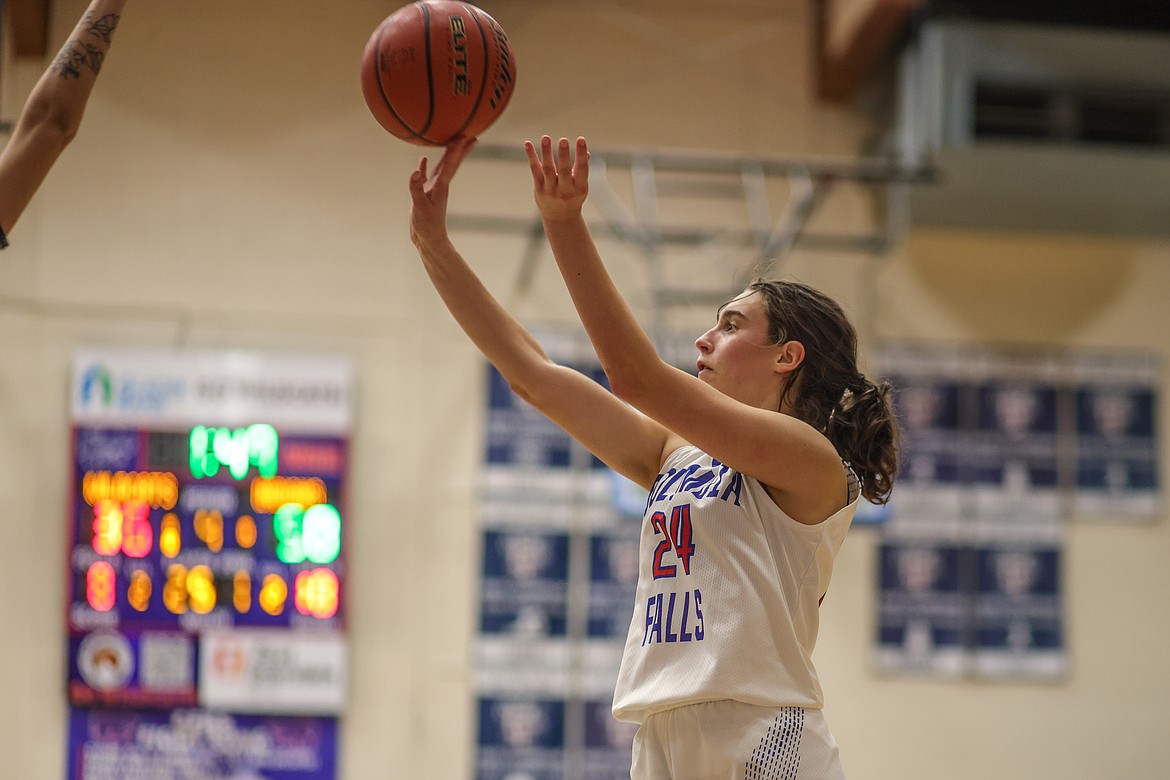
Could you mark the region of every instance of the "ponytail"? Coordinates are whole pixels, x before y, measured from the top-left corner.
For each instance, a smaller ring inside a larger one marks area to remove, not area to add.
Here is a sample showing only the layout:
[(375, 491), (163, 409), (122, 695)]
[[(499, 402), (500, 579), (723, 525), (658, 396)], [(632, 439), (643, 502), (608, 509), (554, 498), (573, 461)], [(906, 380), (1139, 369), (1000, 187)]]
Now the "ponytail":
[(796, 368), (783, 392), (780, 404), (790, 403), (795, 416), (823, 432), (859, 478), (862, 495), (871, 502), (882, 505), (888, 502), (897, 470), (899, 432), (893, 407), (889, 382), (874, 384), (857, 371), (857, 334), (840, 306), (829, 297), (809, 286), (794, 281), (756, 280), (748, 288), (763, 295), (769, 319), (770, 337), (776, 345), (791, 340), (802, 342), (806, 352), (805, 360)]
[(860, 481), (862, 495), (873, 504), (884, 504), (888, 502), (897, 470), (897, 455), (899, 440), (899, 431), (892, 403), (892, 387), (889, 382), (873, 383), (858, 373), (855, 380), (849, 384), (830, 416), (823, 431), (843, 459), (848, 462)]

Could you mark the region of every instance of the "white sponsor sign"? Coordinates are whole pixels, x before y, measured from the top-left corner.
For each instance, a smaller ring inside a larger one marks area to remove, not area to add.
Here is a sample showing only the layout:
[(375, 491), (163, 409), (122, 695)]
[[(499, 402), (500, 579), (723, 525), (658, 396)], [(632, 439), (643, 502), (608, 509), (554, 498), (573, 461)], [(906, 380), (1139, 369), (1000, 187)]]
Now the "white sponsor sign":
[(340, 633), (299, 633), (259, 629), (243, 630), (206, 631), (200, 637), (199, 682), (199, 702), (201, 706), (241, 713), (259, 713), (339, 715), (345, 706), (347, 681), (346, 642)]
[(263, 421), (287, 432), (342, 433), (349, 431), (352, 419), (354, 383), (352, 363), (343, 357), (270, 354), (241, 351), (181, 350), (88, 347), (76, 349), (73, 356), (71, 396), (72, 419), (75, 423), (106, 424), (169, 424), (179, 426), (207, 424), (237, 426)]

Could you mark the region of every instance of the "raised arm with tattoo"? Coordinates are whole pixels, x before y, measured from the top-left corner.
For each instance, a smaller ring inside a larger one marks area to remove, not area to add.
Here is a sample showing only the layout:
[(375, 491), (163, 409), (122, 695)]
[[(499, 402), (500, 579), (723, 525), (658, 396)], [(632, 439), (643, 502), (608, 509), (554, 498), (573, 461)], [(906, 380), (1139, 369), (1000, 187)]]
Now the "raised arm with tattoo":
[(18, 119), (10, 140), (0, 154), (0, 249), (7, 245), (5, 230), (11, 230), (65, 147), (77, 133), (85, 107), (119, 22), (126, 0), (94, 0), (31, 93)]

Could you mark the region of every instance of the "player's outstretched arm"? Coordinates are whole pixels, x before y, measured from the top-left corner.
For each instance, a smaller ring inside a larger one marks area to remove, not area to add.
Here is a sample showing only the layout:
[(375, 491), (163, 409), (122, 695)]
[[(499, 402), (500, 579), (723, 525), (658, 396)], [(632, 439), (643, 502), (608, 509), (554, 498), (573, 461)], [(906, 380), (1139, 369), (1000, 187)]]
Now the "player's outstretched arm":
[(474, 140), (459, 140), (447, 148), (429, 176), (427, 158), (423, 158), (409, 180), (411, 197), (410, 234), (432, 283), (458, 324), (486, 357), (497, 368), (517, 394), (556, 423), (609, 466), (636, 483), (648, 488), (653, 482), (670, 437), (667, 430), (629, 406), (587, 376), (551, 361), (535, 340), (488, 291), (452, 243), (447, 232), (446, 217), (450, 181), (474, 144)]
[(18, 119), (12, 135), (0, 156), (0, 230), (11, 230), (62, 151), (77, 133), (85, 107), (110, 46), (126, 0), (93, 0), (67, 40), (32, 91)]
[(525, 147), (534, 181), (535, 197), (552, 251), (579, 316), (613, 388), (614, 393), (666, 428), (715, 458), (783, 493), (807, 493), (809, 485), (836, 487), (842, 478), (836, 454), (824, 436), (797, 418), (739, 401), (662, 360), (605, 268), (581, 211), (588, 193), (589, 153), (585, 138), (578, 138), (575, 147), (564, 137), (554, 146), (549, 136), (543, 136), (538, 150), (530, 141)]
[(633, 378), (660, 370), (664, 366), (653, 344), (618, 291), (603, 263), (582, 213), (589, 186), (589, 152), (585, 138), (577, 138), (574, 152), (567, 138), (561, 138), (555, 149), (548, 135), (542, 137), (539, 152), (531, 141), (524, 144), (533, 177), (535, 199), (543, 221), (547, 238), (576, 309), (615, 391), (622, 396), (620, 385)]

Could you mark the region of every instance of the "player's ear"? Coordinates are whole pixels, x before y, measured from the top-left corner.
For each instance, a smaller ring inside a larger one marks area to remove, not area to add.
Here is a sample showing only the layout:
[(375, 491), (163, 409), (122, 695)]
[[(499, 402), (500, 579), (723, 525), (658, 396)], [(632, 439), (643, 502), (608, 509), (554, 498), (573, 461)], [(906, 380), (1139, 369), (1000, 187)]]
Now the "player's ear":
[(781, 345), (778, 349), (775, 361), (775, 369), (777, 373), (783, 374), (790, 373), (802, 364), (805, 357), (805, 348), (801, 342), (790, 340)]

